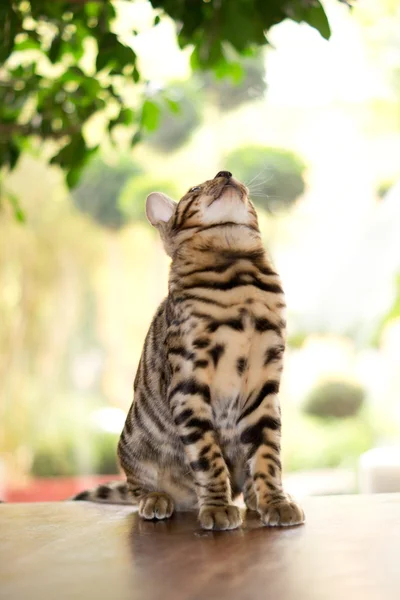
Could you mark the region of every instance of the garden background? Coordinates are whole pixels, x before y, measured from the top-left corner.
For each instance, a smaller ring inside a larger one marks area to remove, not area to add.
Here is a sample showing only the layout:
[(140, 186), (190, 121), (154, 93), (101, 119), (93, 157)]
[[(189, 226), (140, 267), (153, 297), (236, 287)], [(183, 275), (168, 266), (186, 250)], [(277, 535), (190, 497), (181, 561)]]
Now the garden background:
[[(226, 78), (219, 79), (212, 71), (192, 70), (191, 48), (178, 48), (173, 20), (145, 2), (115, 2), (114, 30), (123, 38), (133, 18), (135, 23), (134, 47), (147, 97), (139, 140), (129, 112), (113, 116), (112, 137), (103, 135), (106, 121), (101, 111), (85, 123), (84, 136), (88, 147), (97, 149), (75, 181), (66, 183), (61, 161), (48, 164), (58, 139), (35, 138), (26, 149), (21, 138), (16, 168), (2, 170), (0, 229), (0, 496), (11, 499), (51, 499), (84, 487), (86, 475), (112, 476), (118, 472), (114, 450), (132, 399), (132, 385), (146, 332), (155, 309), (167, 290), (168, 259), (143, 213), (147, 193), (159, 189), (178, 199), (189, 188), (227, 168), (248, 185), (259, 210), (262, 236), (282, 277), (288, 304), (288, 348), (282, 387), (284, 465), (289, 487), (298, 493), (341, 493), (358, 491), (358, 458), (368, 449), (397, 443), (400, 425), (400, 5), (390, 0), (360, 2), (351, 9), (336, 0), (323, 2), (332, 32), (329, 41), (308, 24), (286, 19), (268, 30), (268, 45), (236, 58)], [(13, 53), (0, 70), (5, 82), (8, 72), (37, 52), (34, 48)], [(34, 487), (33, 481), (68, 478), (66, 488)], [(79, 60), (82, 68), (94, 58), (90, 43)], [(135, 105), (135, 85), (122, 91)], [(78, 81), (70, 81), (69, 94), (80, 88)], [(65, 97), (63, 111), (76, 110)], [(45, 56), (42, 69), (56, 68)]]

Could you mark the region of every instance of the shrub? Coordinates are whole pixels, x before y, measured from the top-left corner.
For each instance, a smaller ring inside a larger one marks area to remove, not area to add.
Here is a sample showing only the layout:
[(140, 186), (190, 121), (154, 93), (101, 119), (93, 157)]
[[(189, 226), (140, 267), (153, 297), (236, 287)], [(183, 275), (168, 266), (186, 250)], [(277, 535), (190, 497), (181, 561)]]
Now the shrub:
[(104, 431), (96, 431), (91, 438), (90, 442), (92, 446), (93, 458), (93, 463), (92, 468), (94, 473), (107, 475), (110, 474), (117, 474), (119, 471), (117, 459), (117, 447), (119, 438), (119, 434), (112, 433)]
[(150, 175), (147, 174), (131, 178), (125, 185), (118, 199), (120, 209), (127, 219), (146, 222), (145, 209), (145, 202), (148, 195), (154, 191), (160, 191), (166, 194), (176, 200), (181, 196), (175, 184), (171, 181), (154, 178)]
[(88, 431), (84, 445), (73, 438), (63, 437), (58, 439), (55, 443), (51, 443), (47, 440), (34, 450), (33, 462), (31, 468), (31, 474), (42, 477), (68, 476), (94, 474), (114, 474), (118, 473), (117, 453), (118, 435), (107, 432), (96, 433)]
[(263, 97), (266, 89), (264, 55), (260, 53), (255, 56), (241, 59), (238, 66), (243, 70), (242, 78), (238, 81), (233, 82), (229, 78), (217, 79), (215, 75), (209, 71), (204, 73), (201, 78), (204, 83), (205, 90), (212, 93), (219, 108), (223, 111), (231, 110), (247, 102)]
[(46, 442), (42, 443), (39, 447), (35, 448), (31, 470), (32, 475), (41, 477), (70, 476), (75, 475), (81, 471), (77, 463), (77, 455), (72, 440), (58, 440), (58, 443), (54, 445)]
[(372, 447), (376, 441), (376, 435), (373, 425), (367, 415), (352, 417), (345, 419), (334, 419), (319, 421), (309, 416), (299, 414), (291, 410), (283, 411), (283, 432), (282, 445), (284, 469), (288, 471), (319, 469), (340, 467), (355, 468), (361, 454)]
[(155, 103), (160, 106), (160, 115), (157, 129), (148, 135), (146, 141), (152, 146), (158, 150), (165, 151), (175, 150), (187, 142), (191, 135), (201, 122), (202, 118), (202, 106), (201, 99), (202, 93), (200, 87), (192, 81), (185, 82), (177, 82), (172, 84), (167, 88), (157, 93), (153, 98)]
[(284, 208), (289, 208), (304, 191), (305, 187), (304, 177), (305, 165), (301, 158), (291, 151), (283, 149), (259, 146), (247, 146), (236, 149), (226, 156), (224, 165), (232, 174), (249, 186), (251, 198), (258, 206), (268, 210)]
[(306, 399), (304, 406), (304, 412), (309, 415), (325, 419), (335, 418), (338, 419), (350, 417), (357, 415), (363, 404), (365, 397), (365, 392), (363, 388), (357, 385), (344, 382), (335, 382), (334, 381), (320, 384), (312, 390)]
[(47, 413), (31, 442), (33, 453), (33, 459), (31, 470), (33, 475), (45, 477), (82, 475), (91, 474), (109, 474), (118, 473), (117, 456), (117, 447), (119, 434), (107, 431), (95, 424), (92, 419), (93, 411), (103, 407), (95, 397), (66, 396), (70, 401), (70, 405), (60, 406), (54, 405)]
[(72, 193), (72, 198), (74, 203), (78, 209), (87, 214), (95, 221), (106, 228), (113, 229), (119, 229), (125, 224), (127, 220), (126, 216), (121, 209), (118, 203), (118, 198), (121, 191), (126, 183), (132, 176), (141, 172), (140, 167), (127, 161), (122, 162), (116, 165), (111, 165), (105, 162), (101, 159), (96, 159), (90, 163), (88, 167), (85, 171), (77, 188)]

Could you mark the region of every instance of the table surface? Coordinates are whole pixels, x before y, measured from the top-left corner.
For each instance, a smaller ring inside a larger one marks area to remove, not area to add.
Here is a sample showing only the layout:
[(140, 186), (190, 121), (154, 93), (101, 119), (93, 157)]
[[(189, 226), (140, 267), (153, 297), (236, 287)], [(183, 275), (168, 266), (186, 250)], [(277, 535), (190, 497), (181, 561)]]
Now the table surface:
[(182, 513), (165, 522), (145, 522), (129, 507), (72, 502), (0, 505), (0, 600), (62, 600), (66, 599), (161, 600), (211, 599), (248, 600), (400, 600), (400, 493), (368, 496), (315, 497), (304, 500), (307, 520), (306, 525), (295, 528), (281, 529), (263, 527), (254, 513), (249, 513), (241, 529), (227, 532), (210, 532), (199, 529), (195, 514)]

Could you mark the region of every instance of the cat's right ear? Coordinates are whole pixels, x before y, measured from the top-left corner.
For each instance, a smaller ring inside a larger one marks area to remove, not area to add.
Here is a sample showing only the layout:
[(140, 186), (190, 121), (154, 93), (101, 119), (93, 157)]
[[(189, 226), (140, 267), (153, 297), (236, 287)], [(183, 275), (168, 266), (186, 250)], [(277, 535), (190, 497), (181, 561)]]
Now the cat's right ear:
[(157, 227), (168, 222), (174, 213), (177, 205), (174, 201), (165, 194), (158, 192), (153, 192), (147, 197), (146, 204), (146, 214), (147, 218), (152, 225)]

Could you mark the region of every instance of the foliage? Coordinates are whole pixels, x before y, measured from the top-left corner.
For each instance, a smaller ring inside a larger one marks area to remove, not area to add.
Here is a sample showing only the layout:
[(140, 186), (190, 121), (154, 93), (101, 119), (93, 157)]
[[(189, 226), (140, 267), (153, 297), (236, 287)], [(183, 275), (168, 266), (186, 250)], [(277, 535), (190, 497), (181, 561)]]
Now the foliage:
[(90, 441), (93, 454), (92, 473), (103, 474), (107, 475), (119, 473), (119, 469), (117, 457), (117, 447), (120, 435), (103, 431), (98, 431), (92, 435)]
[(346, 467), (356, 467), (360, 455), (375, 444), (376, 434), (369, 418), (364, 415), (345, 419), (325, 421), (323, 425), (314, 418), (303, 415), (293, 414), (289, 409), (283, 416), (284, 427), (283, 432), (283, 457), (284, 469), (288, 471), (295, 471), (321, 468)]
[(307, 339), (308, 335), (309, 334), (304, 331), (293, 331), (292, 329), (292, 332), (288, 334), (287, 339), (287, 346), (293, 349), (301, 349)]
[[(41, 140), (55, 140), (51, 162), (65, 170), (68, 186), (76, 186), (82, 169), (97, 146), (89, 147), (84, 128), (94, 116), (101, 114), (106, 121), (109, 136), (117, 125), (132, 127), (132, 145), (139, 141), (142, 133), (156, 129), (159, 116), (159, 105), (146, 95), (146, 86), (131, 42), (121, 38), (116, 28), (117, 4), (110, 0), (99, 2), (63, 0), (2, 0), (0, 7), (0, 62), (3, 66), (0, 81), (0, 167), (14, 168), (21, 153), (35, 137)], [(308, 24), (318, 30), (327, 40), (330, 36), (330, 27), (320, 0), (295, 0), (264, 2), (257, 0), (236, 0), (234, 8), (229, 0), (221, 0), (217, 5), (210, 2), (183, 2), (179, 0), (150, 0), (155, 11), (154, 28), (165, 14), (178, 24), (178, 42), (181, 48), (192, 47), (191, 64), (193, 69), (212, 69), (220, 76), (238, 73), (238, 63), (229, 59), (232, 49), (242, 55), (267, 43), (266, 34), (271, 27), (287, 18)], [(129, 103), (124, 96), (124, 91), (132, 85), (136, 91)], [(134, 14), (128, 11), (125, 16), (132, 19), (131, 31), (134, 39), (136, 35)], [(89, 59), (88, 49), (93, 50), (94, 60)]]
[(35, 446), (31, 471), (32, 475), (43, 477), (83, 475), (92, 474), (113, 474), (118, 473), (117, 452), (117, 447), (119, 435), (97, 430), (88, 426), (82, 429), (82, 424), (77, 424), (84, 437), (84, 443), (80, 444), (74, 429), (58, 431), (56, 435), (43, 437)]
[(57, 440), (58, 444), (44, 444), (35, 448), (31, 470), (32, 475), (41, 477), (64, 476), (70, 476), (76, 474), (79, 470), (76, 464), (77, 460), (76, 449), (72, 440), (64, 442), (64, 440)]
[[(29, 473), (33, 459), (36, 472), (68, 473), (69, 463), (84, 473), (99, 469), (110, 472), (110, 461), (115, 460), (116, 440), (98, 433), (89, 425), (91, 413), (107, 404), (129, 409), (131, 384), (146, 332), (157, 302), (153, 295), (154, 287), (164, 289), (162, 267), (167, 260), (154, 245), (154, 235), (145, 227), (124, 228), (111, 237), (105, 229), (95, 225), (74, 207), (62, 184), (61, 172), (27, 155), (13, 188), (22, 199), (29, 227), (21, 228), (7, 205), (0, 216), (0, 346), (3, 350), (0, 360), (0, 461), (6, 470), (6, 477), (16, 478)], [(59, 451), (63, 458), (54, 457)]]
[(95, 221), (104, 226), (111, 229), (119, 229), (126, 221), (126, 214), (122, 211), (118, 202), (118, 198), (121, 191), (128, 180), (134, 175), (140, 173), (139, 167), (127, 161), (112, 165), (107, 163), (100, 159), (94, 159), (85, 170), (81, 180), (78, 186), (72, 193), (72, 197), (75, 204), (81, 211), (91, 216)]
[[(165, 151), (174, 150), (185, 143), (201, 122), (201, 91), (198, 86), (191, 82), (176, 82), (169, 85), (167, 89), (155, 95), (153, 101), (160, 107), (158, 124), (156, 129), (144, 136), (144, 140), (149, 141), (150, 145), (161, 151)], [(161, 102), (164, 98), (165, 102)]]
[(154, 191), (161, 191), (176, 200), (179, 199), (179, 192), (176, 186), (173, 182), (166, 180), (162, 180), (155, 178), (149, 174), (145, 174), (140, 176), (134, 177), (127, 182), (120, 195), (118, 200), (118, 204), (122, 213), (130, 220), (141, 221), (147, 222), (145, 215), (145, 202), (148, 195)]
[(246, 146), (237, 149), (228, 154), (225, 161), (226, 167), (238, 178), (243, 181), (249, 186), (251, 197), (259, 207), (269, 210), (279, 208), (287, 208), (304, 192), (305, 186), (304, 177), (305, 165), (300, 157), (290, 151), (276, 148), (257, 146)]
[(212, 93), (218, 107), (223, 111), (231, 110), (239, 106), (243, 103), (263, 97), (267, 87), (265, 77), (264, 55), (259, 52), (252, 56), (242, 58), (238, 64), (238, 72), (232, 74), (230, 78), (226, 77), (223, 79), (211, 71), (206, 71), (201, 76), (205, 90)]
[(386, 194), (390, 191), (396, 181), (388, 179), (387, 180), (381, 181), (376, 190), (377, 197), (381, 200), (385, 198)]
[(357, 415), (363, 405), (365, 398), (365, 392), (363, 388), (358, 385), (337, 381), (333, 381), (323, 383), (315, 387), (310, 393), (305, 402), (304, 411), (306, 414), (324, 419), (328, 419), (333, 418), (338, 419), (350, 417)]
[(29, 433), (33, 451), (31, 469), (32, 475), (44, 477), (55, 476), (67, 476), (93, 474), (112, 474), (118, 472), (117, 455), (117, 446), (119, 434), (107, 431), (100, 427), (93, 418), (97, 411), (104, 407), (102, 397), (98, 394), (69, 392), (63, 395), (64, 403), (51, 403), (47, 408), (47, 413), (33, 419), (32, 429)]

